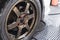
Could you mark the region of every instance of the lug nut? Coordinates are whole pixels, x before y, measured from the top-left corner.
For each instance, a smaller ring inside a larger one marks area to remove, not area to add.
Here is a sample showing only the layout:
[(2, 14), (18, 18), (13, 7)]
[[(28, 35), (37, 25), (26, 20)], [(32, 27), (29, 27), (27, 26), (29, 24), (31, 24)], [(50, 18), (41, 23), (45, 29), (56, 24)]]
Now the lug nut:
[(19, 23), (18, 24), (19, 26)]
[(21, 18), (20, 15), (19, 18)]

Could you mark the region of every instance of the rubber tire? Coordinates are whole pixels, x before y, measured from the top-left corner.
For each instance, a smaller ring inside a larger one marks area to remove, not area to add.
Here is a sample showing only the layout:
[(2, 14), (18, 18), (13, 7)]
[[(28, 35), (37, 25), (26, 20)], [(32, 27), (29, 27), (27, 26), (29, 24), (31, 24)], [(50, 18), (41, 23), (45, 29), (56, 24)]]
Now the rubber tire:
[[(0, 13), (2, 14), (1, 19), (1, 26), (0, 24), (1, 28), (1, 36), (2, 40), (12, 40), (8, 38), (6, 34), (5, 27), (5, 23), (6, 17), (9, 11), (12, 6), (13, 5), (19, 0), (9, 0), (9, 2), (6, 2), (5, 7), (4, 7), (2, 12)], [(31, 40), (31, 38), (35, 32), (36, 28), (41, 24), (39, 24), (41, 19), (41, 5), (39, 1), (40, 0), (31, 0), (35, 5), (37, 9), (38, 13), (37, 16), (38, 14), (37, 19), (37, 20), (32, 31), (31, 31), (30, 35), (24, 38), (24, 40)]]

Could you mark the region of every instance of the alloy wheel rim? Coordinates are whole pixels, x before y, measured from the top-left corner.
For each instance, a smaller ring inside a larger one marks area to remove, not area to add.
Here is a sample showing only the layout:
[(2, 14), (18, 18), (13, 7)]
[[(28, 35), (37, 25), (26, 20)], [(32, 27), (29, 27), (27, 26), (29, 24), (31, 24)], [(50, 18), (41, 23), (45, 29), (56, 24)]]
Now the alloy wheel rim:
[(31, 30), (32, 32), (33, 26), (36, 20), (35, 21), (36, 17), (35, 13), (36, 15), (35, 10), (36, 12), (34, 5), (30, 2), (23, 1), (25, 2), (21, 2), (14, 6), (14, 7), (11, 11), (7, 19), (7, 31), (8, 35), (9, 35), (13, 38), (15, 39), (13, 40), (17, 39), (21, 39), (27, 36), (30, 32)]

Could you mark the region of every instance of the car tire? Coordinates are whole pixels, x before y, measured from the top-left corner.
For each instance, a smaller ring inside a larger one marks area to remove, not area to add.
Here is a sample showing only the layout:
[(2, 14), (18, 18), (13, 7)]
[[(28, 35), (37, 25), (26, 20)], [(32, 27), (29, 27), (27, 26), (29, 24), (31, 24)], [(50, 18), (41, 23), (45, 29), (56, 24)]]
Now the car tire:
[[(22, 3), (23, 6), (25, 5), (25, 0), (22, 1), (22, 0), (9, 0), (8, 2), (6, 2), (5, 7), (3, 8), (3, 11), (1, 13), (2, 15), (1, 15), (1, 21), (0, 22), (1, 22), (1, 24), (0, 27), (2, 28), (0, 30), (1, 30), (1, 38), (2, 38), (2, 40), (31, 40), (31, 39), (34, 33), (34, 34), (37, 27), (41, 25), (39, 24), (42, 17), (41, 17), (41, 4), (39, 0), (30, 0), (28, 1), (28, 0), (26, 0), (26, 2), (30, 3), (32, 7), (33, 12), (34, 11), (35, 14), (34, 14), (34, 23), (33, 23), (32, 27), (28, 33), (28, 35), (27, 34), (26, 35), (23, 33), (23, 35), (25, 35), (24, 37), (23, 36), (21, 38), (20, 37), (18, 39), (15, 37), (16, 35), (13, 33), (13, 35), (15, 35), (15, 36), (11, 36), (11, 35), (9, 31), (7, 31), (8, 29), (7, 25), (8, 24), (7, 21), (9, 18), (10, 17), (10, 20), (9, 21), (11, 22), (11, 19), (13, 18), (13, 16), (16, 17), (15, 14), (12, 13), (10, 13), (12, 10), (15, 11), (15, 13), (18, 12), (17, 9), (15, 8), (15, 6), (19, 7), (20, 3)], [(21, 18), (24, 18), (25, 17), (25, 13), (23, 12), (24, 13), (24, 17)], [(13, 15), (11, 18), (10, 14)], [(20, 18), (19, 20), (22, 19), (19, 17)], [(23, 30), (26, 30), (23, 28)], [(25, 11), (22, 9), (23, 11)], [(33, 9), (34, 8), (34, 10)], [(21, 11), (19, 10), (19, 11)], [(24, 4), (24, 5), (23, 5)], [(29, 5), (29, 4), (28, 4)], [(28, 6), (27, 6), (28, 7)], [(14, 9), (13, 9), (14, 8)], [(16, 10), (15, 10), (16, 9)], [(29, 10), (29, 9), (28, 9)], [(26, 14), (27, 15), (27, 14)], [(15, 20), (16, 21), (16, 20)], [(20, 21), (19, 21), (20, 22)], [(19, 24), (18, 24), (19, 25)], [(23, 31), (24, 32), (24, 31)], [(8, 33), (9, 32), (9, 33)], [(22, 35), (22, 34), (21, 34)], [(14, 38), (13, 38), (14, 37)], [(20, 39), (19, 39), (20, 38)]]

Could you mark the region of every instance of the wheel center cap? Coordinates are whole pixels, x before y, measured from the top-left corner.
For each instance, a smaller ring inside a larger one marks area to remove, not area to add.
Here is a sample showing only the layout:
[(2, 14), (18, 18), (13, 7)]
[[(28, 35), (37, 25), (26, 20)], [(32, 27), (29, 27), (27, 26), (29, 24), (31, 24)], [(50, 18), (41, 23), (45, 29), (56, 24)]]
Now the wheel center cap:
[(24, 23), (25, 17), (26, 19), (26, 14), (22, 14), (19, 18), (20, 18), (20, 23)]
[(24, 23), (24, 18), (21, 18), (20, 21), (20, 23)]

